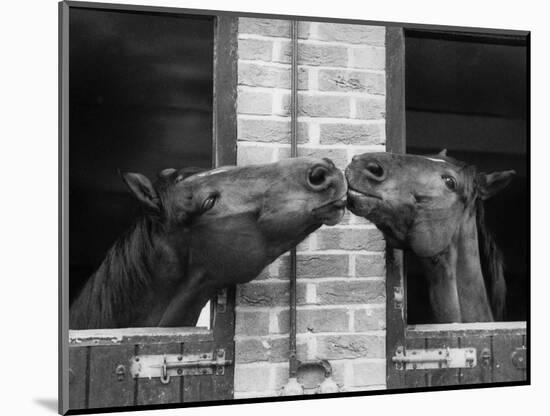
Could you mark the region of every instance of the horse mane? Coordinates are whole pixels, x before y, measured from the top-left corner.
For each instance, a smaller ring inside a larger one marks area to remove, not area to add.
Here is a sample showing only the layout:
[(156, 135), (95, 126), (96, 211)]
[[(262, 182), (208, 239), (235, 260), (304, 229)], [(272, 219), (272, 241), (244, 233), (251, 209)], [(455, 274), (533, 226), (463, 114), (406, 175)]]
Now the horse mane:
[(149, 216), (145, 215), (138, 219), (126, 233), (114, 243), (96, 272), (89, 278), (81, 292), (70, 307), (70, 328), (74, 329), (97, 328), (107, 328), (128, 326), (132, 319), (130, 311), (140, 310), (135, 306), (144, 292), (150, 286), (152, 279), (152, 270), (150, 270), (154, 254), (152, 237), (159, 225), (157, 221)]
[[(128, 327), (136, 318), (131, 312), (142, 310), (137, 302), (143, 302), (143, 296), (151, 286), (153, 282), (153, 276), (151, 268), (154, 262), (155, 251), (153, 245), (153, 238), (155, 234), (164, 232), (163, 225), (168, 214), (165, 208), (158, 213), (148, 212), (143, 214), (125, 234), (117, 240), (108, 251), (106, 256), (96, 272), (90, 277), (70, 308), (70, 329)], [(178, 170), (174, 169), (166, 169), (159, 173), (153, 185), (164, 205), (171, 184), (176, 176), (180, 175), (185, 179), (207, 169), (196, 167), (189, 167)]]
[(483, 200), (478, 199), (476, 203), (476, 221), (477, 227), (481, 266), (486, 288), (490, 301), (493, 316), (496, 321), (503, 320), (504, 314), (506, 294), (506, 285), (504, 277), (504, 262), (502, 253), (497, 246), (492, 234), (486, 225)]

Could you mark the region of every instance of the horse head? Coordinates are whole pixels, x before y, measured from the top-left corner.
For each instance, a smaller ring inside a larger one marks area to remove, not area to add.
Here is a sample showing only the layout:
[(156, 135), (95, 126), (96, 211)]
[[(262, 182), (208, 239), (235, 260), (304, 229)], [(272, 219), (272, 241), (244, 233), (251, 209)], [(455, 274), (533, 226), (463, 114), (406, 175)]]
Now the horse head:
[[(155, 230), (152, 260), (155, 264), (149, 265), (155, 275), (154, 280), (165, 282), (165, 295), (160, 304), (169, 296), (171, 300), (160, 321), (148, 319), (150, 325), (172, 326), (194, 324), (202, 306), (223, 286), (251, 281), (273, 260), (295, 246), (323, 224), (334, 225), (341, 220), (346, 206), (347, 184), (343, 174), (330, 159), (294, 158), (270, 164), (235, 167), (222, 167), (207, 171), (194, 168), (180, 169), (164, 169), (153, 182), (140, 173), (123, 173), (123, 179), (131, 191), (145, 208), (145, 217)], [(166, 282), (179, 282), (177, 288), (169, 286)]]
[(408, 248), (420, 257), (429, 257), (444, 251), (451, 243), (452, 239), (465, 215), (471, 215), (477, 201), (482, 201), (492, 196), (507, 186), (515, 174), (514, 171), (495, 172), (490, 174), (478, 173), (475, 167), (448, 157), (444, 149), (440, 154), (429, 156), (383, 153), (369, 153), (355, 156), (345, 171), (349, 186), (348, 197), (348, 206), (351, 211), (372, 221), (384, 234), (389, 244), (396, 248)]
[(253, 165), (241, 167), (223, 167), (203, 172), (171, 169), (164, 170), (154, 184), (141, 174), (124, 174), (124, 178), (130, 189), (145, 206), (150, 214), (162, 222), (167, 235), (184, 238), (186, 243), (213, 273), (222, 273), (219, 278), (231, 283), (244, 282), (252, 279), (271, 261), (300, 242), (309, 234), (324, 224), (333, 225), (339, 222), (344, 212), (347, 186), (342, 173), (329, 159), (297, 158), (264, 165)]
[[(499, 254), (494, 242), (483, 226), (483, 202), (507, 186), (515, 174), (514, 170), (487, 174), (479, 172), (475, 167), (448, 157), (443, 151), (436, 155), (425, 156), (384, 153), (369, 153), (355, 156), (346, 169), (346, 176), (348, 183), (348, 208), (355, 214), (369, 219), (381, 230), (390, 246), (412, 251), (423, 263), (429, 286), (431, 302), (438, 322), (477, 321), (486, 321), (502, 315), (504, 302), (505, 286)], [(492, 313), (488, 305), (488, 297), (491, 301)], [(488, 269), (484, 264), (493, 264)], [(482, 269), (488, 270), (484, 275)]]

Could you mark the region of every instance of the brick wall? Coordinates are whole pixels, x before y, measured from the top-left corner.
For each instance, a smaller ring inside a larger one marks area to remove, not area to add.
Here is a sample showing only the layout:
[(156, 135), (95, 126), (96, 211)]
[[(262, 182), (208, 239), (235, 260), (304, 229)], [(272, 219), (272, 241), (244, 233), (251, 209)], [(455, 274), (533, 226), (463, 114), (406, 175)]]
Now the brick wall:
[[(385, 288), (384, 243), (381, 235), (372, 224), (347, 213), (342, 223), (334, 227), (323, 227), (298, 246), (298, 288), (297, 331), (298, 360), (328, 359), (334, 371), (335, 380), (347, 391), (385, 388)], [(330, 157), (339, 168), (344, 168), (354, 154), (385, 150), (385, 28), (372, 26), (301, 22), (299, 26), (298, 137), (300, 156)], [(290, 21), (242, 18), (239, 22), (238, 153), (238, 164), (271, 162), (290, 156)], [(255, 281), (238, 287), (236, 314), (236, 351), (235, 398), (276, 396), (288, 378), (288, 324), (289, 257), (287, 253), (265, 269)]]

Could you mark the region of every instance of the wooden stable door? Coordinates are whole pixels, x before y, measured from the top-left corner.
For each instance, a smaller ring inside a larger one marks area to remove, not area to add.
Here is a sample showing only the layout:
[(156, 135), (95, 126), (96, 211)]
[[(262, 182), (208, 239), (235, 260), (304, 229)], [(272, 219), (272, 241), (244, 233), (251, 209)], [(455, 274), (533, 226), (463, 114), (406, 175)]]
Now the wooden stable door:
[(181, 404), (203, 401), (227, 400), (233, 398), (234, 368), (234, 310), (235, 288), (220, 291), (212, 304), (211, 329), (201, 328), (144, 328), (69, 330), (69, 409), (74, 410), (109, 408), (125, 406)]
[(70, 331), (69, 352), (69, 406), (71, 410), (110, 408), (114, 407), (148, 405), (164, 405), (204, 401), (233, 399), (233, 344), (216, 342), (215, 331), (198, 328), (132, 328), (130, 329), (90, 330)]
[[(399, 381), (408, 387), (424, 387), (503, 382), (518, 382), (526, 380), (526, 360), (525, 323), (499, 323), (423, 325), (409, 327), (405, 336), (405, 355), (400, 355), (398, 348), (392, 358), (395, 371), (401, 373)], [(407, 358), (413, 358), (411, 363)]]
[[(450, 386), (495, 383), (525, 384), (529, 380), (528, 325), (525, 321), (528, 309), (528, 260), (519, 255), (528, 243), (528, 236), (511, 242), (521, 247), (514, 246), (507, 265), (513, 279), (507, 281), (511, 299), (520, 302), (509, 322), (446, 324), (415, 323), (410, 309), (412, 301), (421, 306), (429, 304), (427, 299), (408, 299), (407, 286), (407, 262), (402, 251), (387, 247), (387, 353), (387, 385), (388, 389)], [(430, 77), (442, 77), (434, 82), (439, 90), (434, 92), (428, 86), (407, 72), (407, 62), (405, 50), (407, 29), (392, 27), (387, 29), (386, 41), (387, 97), (386, 125), (387, 151), (397, 153), (415, 153), (424, 154), (448, 147), (451, 155), (473, 157), (502, 169), (497, 163), (502, 159), (519, 173), (515, 186), (520, 191), (530, 188), (521, 181), (527, 181), (527, 169), (517, 161), (527, 159), (527, 114), (522, 97), (517, 97), (520, 102), (512, 112), (507, 101), (515, 99), (512, 95), (505, 100), (492, 103), (490, 97), (478, 97), (463, 91), (442, 91), (443, 85), (459, 90), (456, 80), (445, 80), (446, 73), (454, 68), (433, 68)], [(495, 50), (502, 55), (504, 46), (514, 50), (503, 60), (509, 63), (520, 57), (525, 57), (528, 46), (527, 37), (520, 34), (476, 34), (455, 32), (452, 40), (438, 49), (455, 60), (450, 43), (460, 44), (460, 53), (465, 53), (477, 42), (490, 52)], [(467, 137), (455, 137), (459, 132), (452, 126), (447, 130), (433, 128), (434, 123), (424, 123), (418, 131), (418, 119), (441, 120), (441, 113), (455, 121), (467, 117), (475, 118), (477, 129), (469, 123), (463, 123), (478, 134), (486, 133), (478, 126), (486, 126), (485, 119), (493, 126), (516, 126), (512, 130), (520, 133), (492, 149), (484, 148), (475, 154), (475, 148), (482, 140), (467, 141)], [(514, 208), (530, 198), (516, 191), (510, 191), (516, 203), (500, 204), (500, 211), (504, 210), (503, 205)], [(499, 77), (495, 76), (489, 85), (481, 85), (484, 78), (474, 79), (477, 90), (491, 92)], [(421, 75), (427, 71), (425, 57), (435, 60), (434, 54), (424, 54), (415, 62)], [(414, 45), (418, 47), (423, 38), (434, 39), (433, 33), (415, 33)], [(520, 216), (516, 215), (513, 219), (499, 221), (509, 227), (516, 226), (524, 231), (530, 224), (510, 224)], [(481, 67), (480, 60), (486, 55), (476, 53), (469, 69)], [(521, 79), (524, 68), (518, 64), (512, 73)], [(528, 84), (519, 82), (517, 95), (528, 90)], [(461, 105), (475, 114), (467, 114), (459, 109)], [(448, 108), (441, 109), (432, 104), (437, 101)], [(463, 104), (472, 97), (479, 99), (474, 103)], [(488, 112), (493, 112), (500, 117), (487, 116)], [(460, 76), (468, 76), (465, 70)], [(414, 92), (406, 91), (409, 86)]]
[(387, 302), (388, 325), (387, 340), (387, 385), (389, 389), (435, 387), (495, 383), (525, 383), (528, 379), (528, 360), (526, 322), (494, 322), (488, 323), (407, 325), (405, 321), (402, 252), (395, 250), (388, 250), (388, 290), (389, 294)]

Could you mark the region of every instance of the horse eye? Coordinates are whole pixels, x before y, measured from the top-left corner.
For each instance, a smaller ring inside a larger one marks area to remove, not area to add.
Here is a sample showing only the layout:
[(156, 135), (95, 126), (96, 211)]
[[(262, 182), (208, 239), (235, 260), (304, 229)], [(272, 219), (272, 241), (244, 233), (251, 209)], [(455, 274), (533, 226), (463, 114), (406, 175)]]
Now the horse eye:
[(457, 187), (457, 183), (455, 178), (451, 176), (447, 175), (443, 175), (442, 178), (444, 182), (447, 187), (448, 188), (453, 191), (456, 190)]
[(211, 196), (204, 201), (201, 208), (202, 212), (205, 212), (213, 208), (217, 198), (215, 196)]

